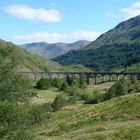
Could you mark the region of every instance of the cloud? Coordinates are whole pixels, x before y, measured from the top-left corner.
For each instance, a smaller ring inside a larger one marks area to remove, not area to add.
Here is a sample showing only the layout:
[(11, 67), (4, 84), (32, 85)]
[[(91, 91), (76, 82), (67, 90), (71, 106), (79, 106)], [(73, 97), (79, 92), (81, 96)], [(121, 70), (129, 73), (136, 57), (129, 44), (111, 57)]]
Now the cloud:
[(44, 41), (49, 43), (64, 42), (68, 43), (73, 42), (79, 40), (87, 40), (91, 41), (95, 40), (98, 36), (102, 34), (103, 33), (97, 32), (90, 32), (86, 31), (82, 30), (84, 31), (79, 31), (68, 34), (56, 33), (50, 33), (46, 32), (36, 33), (25, 35), (17, 35), (13, 37), (14, 42), (21, 42), (19, 43), (23, 42), (21, 43), (25, 42), (23, 43), (32, 42), (39, 42)]
[(132, 7), (136, 8), (140, 8), (140, 2), (135, 2), (137, 3), (132, 4)]
[(95, 40), (98, 36), (102, 34), (101, 32), (90, 32), (86, 31), (82, 30), (84, 31), (79, 31), (75, 32), (68, 36), (74, 39), (72, 40), (87, 40), (91, 41)]
[(126, 19), (140, 15), (140, 2), (135, 2), (137, 3), (133, 3), (133, 4), (126, 8), (121, 9), (121, 10), (125, 15)]
[(19, 4), (17, 5), (13, 5), (5, 8), (5, 11), (10, 14), (20, 19), (32, 20), (34, 21), (49, 22), (60, 22), (61, 18), (61, 15), (59, 11), (55, 9), (46, 9), (40, 8), (36, 9), (31, 7), (27, 5), (23, 5)]

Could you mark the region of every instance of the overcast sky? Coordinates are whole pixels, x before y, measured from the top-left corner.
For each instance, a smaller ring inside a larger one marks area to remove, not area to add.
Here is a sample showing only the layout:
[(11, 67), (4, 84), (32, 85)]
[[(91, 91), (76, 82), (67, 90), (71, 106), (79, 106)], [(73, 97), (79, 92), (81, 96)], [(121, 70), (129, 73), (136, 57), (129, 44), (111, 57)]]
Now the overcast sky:
[(99, 35), (103, 33), (117, 25), (118, 23), (127, 19), (135, 16), (140, 15), (140, 1), (136, 0), (0, 0), (0, 38), (19, 44), (33, 42), (37, 42), (44, 41), (49, 43), (64, 42), (73, 42), (79, 40), (88, 40), (92, 41), (96, 39)]

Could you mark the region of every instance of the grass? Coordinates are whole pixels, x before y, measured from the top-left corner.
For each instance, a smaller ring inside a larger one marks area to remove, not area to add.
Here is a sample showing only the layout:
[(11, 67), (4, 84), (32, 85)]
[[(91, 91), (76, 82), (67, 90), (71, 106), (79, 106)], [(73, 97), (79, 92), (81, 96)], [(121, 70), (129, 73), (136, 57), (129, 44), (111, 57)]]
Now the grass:
[(0, 39), (0, 46), (6, 48), (4, 47), (11, 48), (9, 47), (15, 48), (15, 54), (14, 54), (16, 58), (18, 61), (18, 69), (16, 69), (20, 72), (38, 72), (43, 71), (41, 72), (52, 71), (74, 71), (72, 70), (77, 71), (91, 71), (90, 69), (85, 67), (81, 65), (77, 65), (63, 66), (60, 64), (51, 60), (47, 59), (46, 57), (42, 57), (38, 55), (30, 53), (24, 49), (13, 44)]
[[(38, 140), (84, 140), (86, 139), (91, 140), (95, 139), (96, 140), (139, 140), (140, 138), (140, 94), (137, 93), (115, 98), (100, 104), (94, 105), (84, 104), (81, 102), (77, 102), (76, 104), (67, 106), (62, 108), (58, 111), (49, 114), (49, 117), (46, 122), (39, 126), (38, 125), (31, 129), (31, 131), (35, 133)], [(57, 93), (51, 90), (47, 91), (43, 91), (39, 90), (40, 91), (37, 91), (41, 97), (41, 99), (34, 99), (33, 103), (39, 103), (50, 102), (60, 93)], [(112, 85), (110, 84), (112, 83), (105, 83), (100, 87), (99, 85), (93, 86), (90, 85), (88, 88), (89, 91), (98, 88), (98, 90), (104, 90), (103, 86), (107, 88)]]
[(39, 95), (37, 98), (37, 96), (31, 99), (31, 103), (34, 104), (41, 104), (51, 102), (53, 102), (54, 98), (59, 94), (62, 92), (58, 92), (51, 90), (34, 90), (34, 92), (35, 92)]
[[(122, 137), (124, 140), (126, 136), (127, 137), (131, 137), (135, 138), (135, 135), (140, 138), (140, 136), (139, 131), (134, 131), (136, 128), (140, 131), (140, 119), (139, 121), (140, 115), (140, 106), (139, 101), (140, 103), (140, 97), (139, 97), (135, 95), (131, 95), (131, 96), (122, 97), (111, 100), (101, 104), (95, 105), (78, 105), (77, 107), (69, 109), (65, 108), (64, 108), (59, 111), (52, 114), (51, 118), (43, 130), (43, 132), (40, 132), (39, 134), (40, 139), (48, 138), (55, 139), (87, 139), (111, 139), (109, 138), (119, 140), (116, 138)], [(125, 131), (124, 135), (120, 132)], [(131, 134), (135, 134), (132, 137)], [(128, 132), (132, 131), (132, 133)]]

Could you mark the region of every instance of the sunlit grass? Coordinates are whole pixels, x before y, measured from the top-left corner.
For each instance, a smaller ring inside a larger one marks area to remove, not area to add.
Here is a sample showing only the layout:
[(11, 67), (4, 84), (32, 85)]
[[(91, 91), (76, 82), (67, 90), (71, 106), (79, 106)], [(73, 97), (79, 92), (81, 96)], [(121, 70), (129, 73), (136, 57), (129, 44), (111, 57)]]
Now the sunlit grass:
[(57, 92), (52, 90), (52, 89), (49, 90), (34, 90), (34, 93), (35, 91), (38, 95), (34, 97), (31, 99), (31, 103), (36, 104), (41, 104), (51, 102), (53, 102), (54, 98), (59, 94), (62, 92)]
[[(33, 127), (30, 131), (36, 134), (37, 139), (42, 140), (84, 140), (86, 139), (91, 140), (95, 139), (96, 140), (139, 140), (140, 136), (140, 96), (137, 92), (136, 94), (132, 94), (115, 98), (105, 102), (98, 104), (94, 105), (90, 104), (85, 104), (80, 101), (73, 105), (69, 105), (60, 109), (60, 110), (55, 112), (49, 113), (49, 119), (45, 120), (47, 121), (41, 125)], [(41, 98), (36, 98), (32, 99), (32, 103), (37, 104), (43, 103), (52, 102), (57, 95), (62, 93), (56, 92), (52, 90), (35, 90)], [(105, 83), (101, 85), (91, 85), (86, 88), (90, 92), (97, 90), (104, 91), (104, 89), (108, 89), (113, 83)]]

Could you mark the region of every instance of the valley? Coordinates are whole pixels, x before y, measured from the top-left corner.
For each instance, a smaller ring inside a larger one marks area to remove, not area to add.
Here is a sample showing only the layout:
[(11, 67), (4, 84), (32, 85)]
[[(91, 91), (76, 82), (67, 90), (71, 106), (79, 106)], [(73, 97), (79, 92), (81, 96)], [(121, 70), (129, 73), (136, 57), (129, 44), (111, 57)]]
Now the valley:
[[(120, 23), (114, 28), (101, 35), (94, 41), (79, 40), (73, 43), (55, 43), (37, 42), (42, 35), (41, 33), (37, 34), (33, 37), (27, 34), (26, 39), (29, 40), (33, 38), (36, 42), (22, 45), (15, 45), (14, 43), (0, 39), (0, 139), (3, 140), (140, 140), (140, 16), (136, 16)], [(55, 37), (56, 40), (62, 37), (66, 41), (70, 35), (54, 33), (54, 34), (43, 33), (43, 39), (46, 35), (53, 42)], [(79, 32), (71, 33), (72, 40), (79, 38)], [(82, 36), (93, 36), (93, 33), (81, 31)], [(26, 12), (30, 11), (34, 12), (35, 10), (27, 6), (24, 6), (25, 10), (27, 8)], [(34, 14), (44, 12), (44, 9), (38, 9)], [(51, 9), (51, 12), (59, 15), (57, 11)], [(19, 39), (24, 37), (22, 36), (16, 36)], [(21, 11), (24, 11), (20, 4)], [(37, 16), (38, 18), (43, 16)]]
[[(73, 105), (69, 105), (60, 109), (59, 111), (48, 114), (52, 117), (46, 120), (46, 122), (41, 125), (33, 127), (31, 130), (37, 134), (37, 138), (41, 140), (52, 139), (87, 139), (112, 139), (117, 140), (118, 138), (126, 140), (129, 139), (137, 139), (140, 137), (139, 133), (140, 127), (140, 121), (137, 117), (139, 116), (139, 93), (129, 95), (120, 97), (112, 99), (112, 100), (97, 104), (97, 105), (86, 104), (85, 105), (83, 101), (78, 101), (77, 103)], [(54, 99), (58, 94), (63, 94), (60, 92), (54, 92), (53, 90), (45, 91), (40, 90), (36, 91), (40, 96), (40, 98), (35, 99), (34, 98), (32, 102), (41, 105), (39, 104), (44, 104), (50, 102), (52, 102)], [(97, 85), (91, 85), (87, 87), (88, 92), (92, 92), (93, 90), (97, 90), (104, 91), (104, 88), (110, 88), (113, 83), (103, 83), (105, 84)]]

